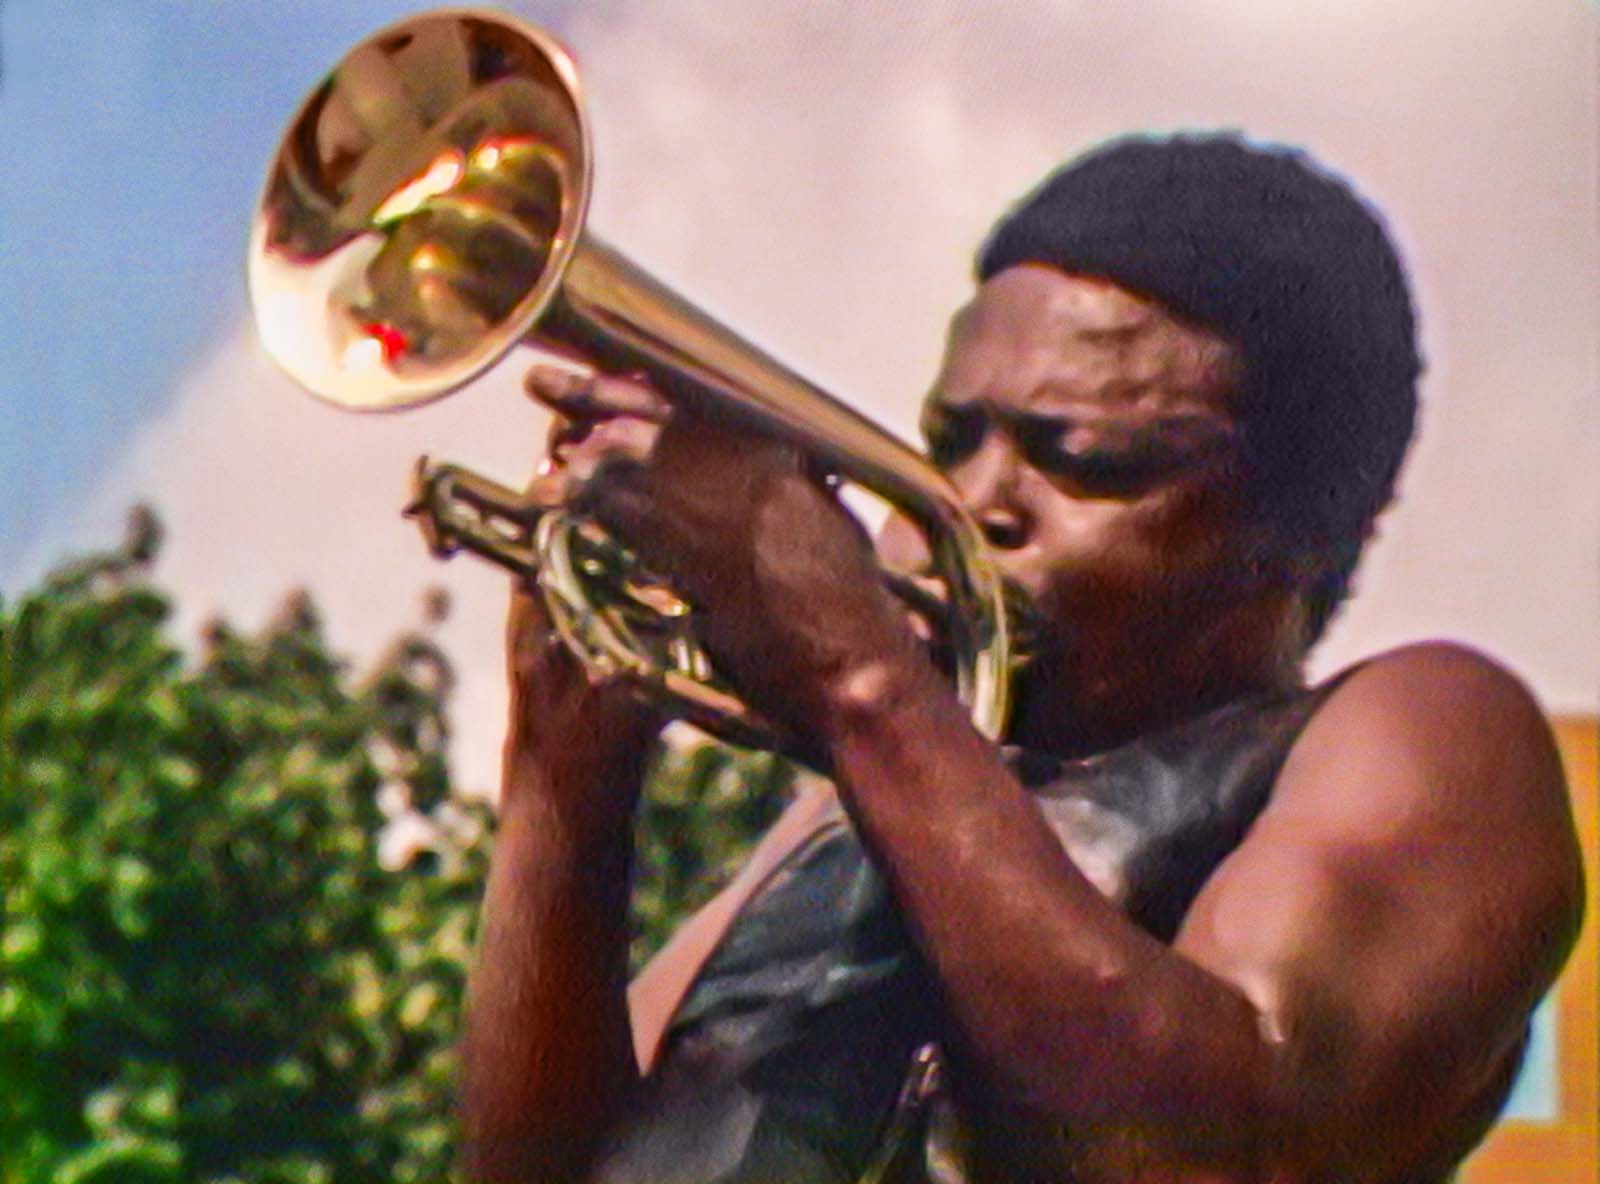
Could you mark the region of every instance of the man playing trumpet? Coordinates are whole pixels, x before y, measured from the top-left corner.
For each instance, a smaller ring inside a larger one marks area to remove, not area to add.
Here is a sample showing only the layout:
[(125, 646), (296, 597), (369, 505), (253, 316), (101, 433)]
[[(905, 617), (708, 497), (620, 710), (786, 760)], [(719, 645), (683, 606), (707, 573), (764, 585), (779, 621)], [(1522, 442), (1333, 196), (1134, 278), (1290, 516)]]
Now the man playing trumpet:
[(550, 505), (575, 505), (624, 536), (703, 614), (705, 645), (747, 699), (831, 775), (835, 790), (802, 795), (756, 851), (749, 867), (628, 986), (626, 963), (631, 824), (646, 754), (663, 720), (622, 687), (591, 684), (529, 595), (517, 594), (510, 630), (511, 710), (501, 822), (469, 1005), (463, 1104), (466, 1163), (474, 1180), (735, 1181), (959, 1180), (1440, 1182), (1490, 1124), (1517, 1069), (1531, 1008), (1559, 970), (1579, 923), (1580, 864), (1560, 768), (1543, 717), (1523, 686), (1486, 657), (1452, 643), (1409, 645), (1307, 688), (1302, 662), (1340, 602), (1411, 437), (1419, 363), (1406, 277), (1378, 219), (1343, 185), (1300, 156), (1218, 136), (1116, 142), (1059, 170), (1001, 220), (978, 256), (978, 290), (958, 313), (923, 416), (928, 445), (1040, 619), (1004, 747), (980, 737), (882, 581), (871, 545), (793, 449), (709, 422), (630, 376), (536, 368), (527, 385), (561, 417), (535, 492)]

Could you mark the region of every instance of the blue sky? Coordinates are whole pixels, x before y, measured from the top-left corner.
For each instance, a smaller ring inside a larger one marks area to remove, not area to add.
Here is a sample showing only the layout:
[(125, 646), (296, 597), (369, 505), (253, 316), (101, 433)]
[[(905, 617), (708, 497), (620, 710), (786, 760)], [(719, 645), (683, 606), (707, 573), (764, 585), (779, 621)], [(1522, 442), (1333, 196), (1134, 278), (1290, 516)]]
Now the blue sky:
[[(7, 157), (0, 183), (0, 586), (50, 521), (64, 517), (136, 429), (173, 400), (180, 376), (209, 341), (243, 312), (242, 259), (248, 220), (267, 160), (298, 100), (347, 47), (418, 4), (376, 0), (335, 3), (228, 3), (223, 0), (10, 0), (0, 11), (4, 74), (0, 89), (0, 141)], [(563, 3), (552, 2), (521, 7), (524, 13), (558, 23)]]

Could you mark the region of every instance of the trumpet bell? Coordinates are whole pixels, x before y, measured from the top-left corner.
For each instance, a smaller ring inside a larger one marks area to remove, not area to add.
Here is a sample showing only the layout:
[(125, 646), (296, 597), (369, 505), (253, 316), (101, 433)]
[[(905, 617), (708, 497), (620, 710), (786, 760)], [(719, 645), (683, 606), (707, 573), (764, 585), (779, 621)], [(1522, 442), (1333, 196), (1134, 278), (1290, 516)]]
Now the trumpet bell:
[(541, 30), (498, 14), (450, 11), (417, 16), (379, 32), (355, 48), (300, 106), (270, 167), (252, 232), (248, 258), (249, 285), (263, 347), (296, 382), (323, 400), (354, 410), (401, 409), (432, 401), (470, 381), (520, 341), (553, 301), (580, 239), (590, 192), (589, 142), (575, 70), (565, 51)]

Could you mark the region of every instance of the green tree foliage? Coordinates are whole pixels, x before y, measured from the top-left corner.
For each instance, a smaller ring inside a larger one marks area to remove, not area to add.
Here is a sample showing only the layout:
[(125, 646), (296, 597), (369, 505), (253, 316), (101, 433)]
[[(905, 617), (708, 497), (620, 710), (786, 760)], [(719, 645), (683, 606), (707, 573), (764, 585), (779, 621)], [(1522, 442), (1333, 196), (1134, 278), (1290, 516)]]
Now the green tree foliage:
[[(199, 656), (186, 657), (164, 631), (172, 605), (144, 576), (160, 539), (154, 519), (142, 514), (124, 548), (65, 566), (0, 613), (0, 1071), (0, 1184), (301, 1184), (447, 1180), (452, 1154), (452, 1049), (493, 822), (487, 809), (452, 796), (445, 757), (450, 665), (425, 631), (399, 637), (372, 670), (355, 679), (326, 648), (311, 601), (296, 594), (258, 635), (213, 625)], [(776, 808), (786, 776), (767, 760), (700, 748), (660, 760), (642, 823), (636, 957), (647, 953), (737, 858)]]

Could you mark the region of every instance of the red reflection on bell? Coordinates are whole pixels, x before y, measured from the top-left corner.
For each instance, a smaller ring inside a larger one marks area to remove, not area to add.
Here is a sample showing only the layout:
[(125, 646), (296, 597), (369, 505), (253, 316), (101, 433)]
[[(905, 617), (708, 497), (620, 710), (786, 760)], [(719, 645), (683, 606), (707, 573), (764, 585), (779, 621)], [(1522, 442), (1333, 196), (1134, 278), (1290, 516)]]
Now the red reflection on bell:
[(385, 362), (392, 362), (406, 353), (410, 347), (405, 333), (394, 325), (382, 322), (369, 322), (362, 325), (363, 331), (380, 344)]

